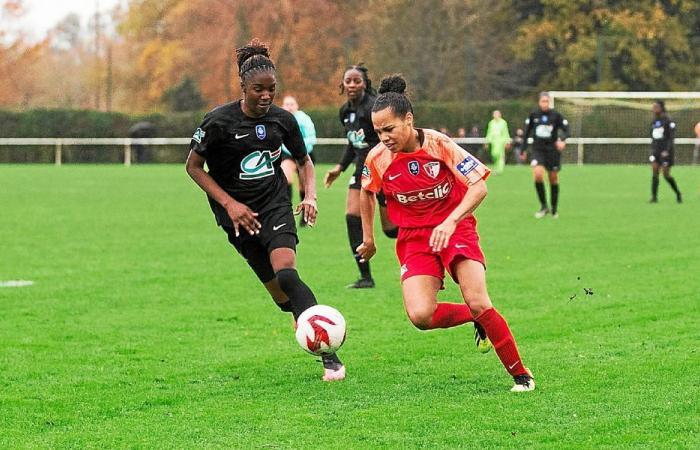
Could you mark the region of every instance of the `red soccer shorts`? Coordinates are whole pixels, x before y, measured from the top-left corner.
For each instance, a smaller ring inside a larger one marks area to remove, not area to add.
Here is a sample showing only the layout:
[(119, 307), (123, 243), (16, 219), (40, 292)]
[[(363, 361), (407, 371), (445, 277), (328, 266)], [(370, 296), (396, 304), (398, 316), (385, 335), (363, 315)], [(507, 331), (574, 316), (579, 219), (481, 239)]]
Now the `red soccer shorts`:
[(479, 244), (479, 238), (476, 228), (476, 221), (470, 216), (459, 223), (449, 241), (448, 247), (437, 253), (432, 251), (429, 242), (433, 227), (419, 228), (401, 228), (397, 239), (396, 250), (401, 268), (401, 282), (415, 275), (430, 275), (443, 280), (446, 269), (454, 281), (458, 282), (452, 272), (452, 264), (462, 258), (474, 260), (485, 266), (485, 258)]

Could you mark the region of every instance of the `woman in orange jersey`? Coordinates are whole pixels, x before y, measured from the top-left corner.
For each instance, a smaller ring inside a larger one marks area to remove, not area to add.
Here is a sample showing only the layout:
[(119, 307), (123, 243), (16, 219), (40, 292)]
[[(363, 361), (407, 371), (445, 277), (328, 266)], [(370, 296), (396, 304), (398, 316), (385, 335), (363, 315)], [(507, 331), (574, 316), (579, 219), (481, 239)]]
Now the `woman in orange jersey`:
[[(493, 306), (486, 289), (484, 256), (480, 247), (475, 218), (472, 213), (487, 195), (486, 180), (490, 173), (489, 169), (446, 136), (433, 130), (414, 128), (412, 106), (405, 93), (406, 84), (402, 76), (394, 75), (382, 80), (379, 95), (372, 109), (372, 122), (381, 142), (368, 155), (363, 169), (360, 202), (363, 227), (363, 243), (356, 249), (363, 260), (368, 260), (377, 252), (372, 228), (377, 192), (385, 192), (389, 217), (399, 228), (396, 250), (399, 259), (404, 305), (410, 320), (419, 329), (449, 328), (473, 321), (477, 326), (477, 347), (488, 349), (491, 342), (504, 366), (515, 382), (512, 392), (534, 391), (535, 385), (531, 372), (523, 365), (513, 336), (505, 320)], [(437, 303), (437, 293), (443, 286), (445, 269), (459, 286), (464, 299), (459, 303)], [(484, 334), (480, 336), (479, 327)]]

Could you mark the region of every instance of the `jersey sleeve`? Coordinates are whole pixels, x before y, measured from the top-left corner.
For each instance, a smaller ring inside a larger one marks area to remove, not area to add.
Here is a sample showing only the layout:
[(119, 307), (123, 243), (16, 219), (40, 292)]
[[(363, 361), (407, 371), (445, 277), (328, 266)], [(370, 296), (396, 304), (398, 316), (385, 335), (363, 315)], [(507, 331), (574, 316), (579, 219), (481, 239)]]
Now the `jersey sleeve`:
[(476, 183), (481, 180), (485, 180), (490, 174), (490, 169), (483, 164), (471, 154), (450, 139), (445, 139), (438, 142), (443, 162), (448, 166), (457, 179), (462, 181), (466, 185), (471, 185)]
[(666, 124), (665, 131), (666, 136), (665, 136), (668, 141), (670, 147), (673, 143), (674, 138), (675, 140), (675, 134), (676, 124), (673, 120), (668, 120)]
[(306, 157), (307, 152), (301, 130), (297, 121), (291, 113), (285, 113), (285, 128), (287, 132), (283, 138), (283, 144), (294, 159), (298, 161), (302, 160)]
[(362, 170), (361, 180), (362, 188), (365, 190), (372, 192), (376, 194), (381, 190), (382, 184), (382, 179), (383, 175), (378, 168), (376, 153), (370, 152), (365, 161), (365, 164)]
[(316, 145), (317, 141), (315, 126), (312, 120), (309, 116), (304, 113), (300, 122), (300, 125), (302, 125), (302, 133), (306, 148), (307, 149), (307, 153), (311, 153), (313, 150), (313, 146)]
[(557, 138), (560, 140), (565, 141), (569, 136), (569, 123), (568, 121), (563, 115), (559, 114), (559, 119), (558, 128), (560, 132), (558, 133)]
[(532, 115), (533, 114), (529, 115), (525, 122), (525, 129), (523, 138), (523, 142), (522, 149), (521, 151), (526, 152), (528, 145), (529, 138), (533, 128), (533, 119)]
[(217, 137), (217, 128), (210, 116), (205, 116), (203, 121), (193, 134), (190, 145), (190, 149), (206, 159), (211, 152), (211, 148), (215, 145)]

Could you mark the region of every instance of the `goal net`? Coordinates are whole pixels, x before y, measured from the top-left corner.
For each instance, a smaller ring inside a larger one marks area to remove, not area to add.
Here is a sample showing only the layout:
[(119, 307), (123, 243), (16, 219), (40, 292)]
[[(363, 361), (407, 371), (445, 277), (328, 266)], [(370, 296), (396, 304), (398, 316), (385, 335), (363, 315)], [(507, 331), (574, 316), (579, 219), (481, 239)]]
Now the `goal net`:
[(553, 105), (569, 122), (572, 147), (576, 147), (574, 151), (567, 151), (565, 155), (569, 162), (635, 164), (647, 163), (650, 150), (650, 129), (653, 118), (652, 105), (657, 100), (663, 100), (669, 115), (676, 124), (675, 160), (677, 164), (698, 164), (698, 150), (693, 127), (700, 121), (700, 92), (572, 92), (554, 91), (550, 93)]

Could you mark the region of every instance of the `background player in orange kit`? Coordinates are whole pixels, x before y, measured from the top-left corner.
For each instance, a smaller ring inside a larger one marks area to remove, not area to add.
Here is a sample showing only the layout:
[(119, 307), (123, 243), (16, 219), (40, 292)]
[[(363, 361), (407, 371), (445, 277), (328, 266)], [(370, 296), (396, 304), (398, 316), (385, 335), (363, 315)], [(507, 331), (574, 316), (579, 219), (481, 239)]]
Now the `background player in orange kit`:
[[(401, 278), (404, 303), (409, 319), (419, 329), (447, 328), (474, 321), (483, 327), (502, 363), (515, 381), (512, 392), (534, 391), (535, 384), (530, 371), (523, 365), (513, 336), (505, 320), (493, 306), (486, 288), (484, 259), (476, 228), (476, 220), (472, 214), (487, 194), (485, 179), (490, 175), (489, 169), (447, 137), (433, 130), (414, 128), (412, 105), (404, 93), (407, 84), (401, 76), (395, 75), (382, 80), (379, 95), (372, 109), (372, 121), (381, 143), (372, 149), (366, 159), (362, 174), (361, 209), (363, 228), (363, 242), (357, 251), (364, 260), (369, 260), (376, 252), (372, 225), (377, 192), (385, 192), (389, 217), (400, 228), (396, 249), (401, 267)], [(445, 269), (459, 285), (465, 303), (437, 303), (437, 293), (442, 288)]]

